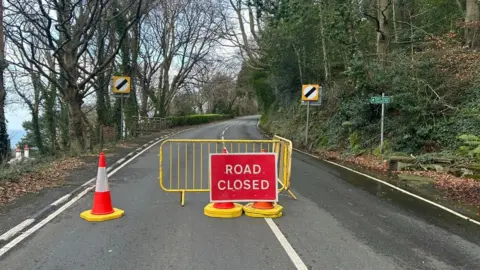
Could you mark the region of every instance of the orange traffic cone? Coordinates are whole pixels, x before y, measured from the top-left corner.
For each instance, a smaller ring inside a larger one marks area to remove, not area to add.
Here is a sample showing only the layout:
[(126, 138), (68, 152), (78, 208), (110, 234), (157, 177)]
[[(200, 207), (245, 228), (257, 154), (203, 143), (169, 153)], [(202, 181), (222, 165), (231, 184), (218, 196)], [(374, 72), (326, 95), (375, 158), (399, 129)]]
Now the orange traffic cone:
[[(241, 204), (237, 204), (232, 202), (223, 202), (219, 203), (211, 203), (207, 205), (204, 209), (204, 213), (205, 215), (210, 217), (225, 218), (232, 218), (239, 217), (241, 216), (243, 211), (243, 207)], [(222, 151), (222, 153), (228, 153), (227, 149), (224, 147)]]
[[(268, 217), (272, 218), (281, 217), (283, 214), (282, 209), (283, 211), (283, 207), (279, 205), (272, 202), (254, 202), (252, 203), (246, 204), (243, 208), (244, 211), (246, 216), (253, 217)], [(265, 149), (261, 149), (261, 152), (266, 152)]]
[(104, 221), (119, 218), (124, 215), (124, 211), (120, 209), (114, 208), (111, 201), (111, 196), (108, 183), (106, 169), (106, 162), (104, 152), (100, 152), (99, 161), (95, 191), (93, 199), (93, 206), (91, 210), (84, 211), (79, 215), (83, 218), (88, 221)]

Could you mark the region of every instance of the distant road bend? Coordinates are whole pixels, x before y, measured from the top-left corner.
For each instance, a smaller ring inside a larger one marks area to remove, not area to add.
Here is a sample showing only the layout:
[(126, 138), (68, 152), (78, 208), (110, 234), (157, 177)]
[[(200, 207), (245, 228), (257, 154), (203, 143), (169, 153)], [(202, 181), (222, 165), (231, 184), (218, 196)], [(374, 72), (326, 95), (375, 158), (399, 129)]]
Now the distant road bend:
[[(208, 193), (188, 193), (185, 207), (180, 207), (178, 194), (162, 192), (158, 183), (159, 164), (157, 147), (152, 147), (109, 178), (114, 206), (125, 210), (125, 216), (119, 219), (98, 223), (89, 223), (79, 217), (80, 212), (91, 208), (92, 192), (85, 196), (0, 258), (0, 269), (209, 269), (259, 269), (380, 269), (480, 269), (480, 228), (463, 223), (432, 207), (424, 205), (417, 200), (394, 192), (378, 183), (364, 179), (360, 176), (299, 153), (293, 153), (292, 176), (292, 189), (299, 200), (293, 200), (283, 193), (279, 197), (284, 210), (284, 217), (270, 220), (243, 217), (232, 219), (215, 219), (204, 216), (203, 209), (209, 200)], [(179, 134), (174, 138), (197, 139), (264, 139), (256, 126), (259, 117), (249, 116), (204, 126)], [(167, 157), (177, 161), (177, 151), (172, 151)]]

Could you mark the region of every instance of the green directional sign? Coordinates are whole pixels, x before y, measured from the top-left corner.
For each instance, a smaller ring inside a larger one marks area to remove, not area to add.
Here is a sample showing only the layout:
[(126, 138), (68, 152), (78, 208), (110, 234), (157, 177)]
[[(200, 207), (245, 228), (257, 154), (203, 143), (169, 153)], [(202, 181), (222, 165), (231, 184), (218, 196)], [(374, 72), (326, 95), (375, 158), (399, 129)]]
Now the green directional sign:
[(373, 104), (381, 104), (390, 103), (391, 101), (391, 97), (387, 96), (381, 97), (383, 96), (374, 96), (376, 97), (371, 97), (370, 99), (370, 103)]

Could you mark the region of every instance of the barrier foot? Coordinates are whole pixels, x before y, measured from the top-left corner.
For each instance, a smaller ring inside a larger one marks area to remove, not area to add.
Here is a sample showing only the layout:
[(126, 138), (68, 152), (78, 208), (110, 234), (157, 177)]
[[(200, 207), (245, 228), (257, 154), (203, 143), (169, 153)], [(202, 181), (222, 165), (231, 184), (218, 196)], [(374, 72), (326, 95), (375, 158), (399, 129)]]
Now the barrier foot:
[(242, 215), (243, 211), (243, 206), (240, 204), (236, 203), (232, 203), (232, 205), (229, 204), (231, 203), (211, 203), (204, 207), (204, 215), (205, 215), (209, 217), (220, 218), (234, 218), (239, 217)]
[(297, 198), (290, 189), (285, 189), (294, 200), (297, 200)]
[(183, 190), (184, 191), (180, 191), (180, 201), (182, 208), (185, 204), (185, 191)]
[(257, 202), (253, 203), (249, 203), (244, 206), (243, 207), (243, 212), (244, 210), (246, 216), (257, 218), (277, 218), (283, 216), (283, 207), (277, 204), (269, 203), (264, 203)]

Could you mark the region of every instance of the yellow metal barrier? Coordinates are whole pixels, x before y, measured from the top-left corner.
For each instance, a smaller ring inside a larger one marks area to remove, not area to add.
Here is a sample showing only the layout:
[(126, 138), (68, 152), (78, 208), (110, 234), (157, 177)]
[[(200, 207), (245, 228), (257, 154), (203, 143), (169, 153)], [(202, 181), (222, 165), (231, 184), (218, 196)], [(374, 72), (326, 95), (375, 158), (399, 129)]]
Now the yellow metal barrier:
[(276, 140), (280, 141), (281, 143), (285, 149), (286, 157), (285, 155), (284, 159), (286, 174), (284, 177), (285, 178), (284, 189), (285, 190), (290, 194), (292, 198), (296, 200), (297, 199), (295, 195), (291, 192), (290, 188), (291, 182), (291, 173), (292, 161), (293, 143), (289, 140), (285, 138), (281, 137), (277, 135), (274, 135), (273, 139)]
[(296, 199), (289, 189), (289, 181), (291, 161), (291, 155), (287, 141), (278, 139), (268, 140), (229, 140), (207, 139), (168, 139), (163, 141), (160, 147), (159, 160), (159, 182), (162, 189), (167, 192), (178, 192), (180, 195), (180, 201), (182, 206), (185, 204), (185, 192), (210, 192), (209, 179), (209, 153), (222, 153), (223, 147), (225, 147), (229, 153), (250, 153), (261, 152), (263, 148), (267, 152), (276, 152), (278, 157), (278, 174), (279, 192), (285, 190), (289, 192), (292, 197)]

